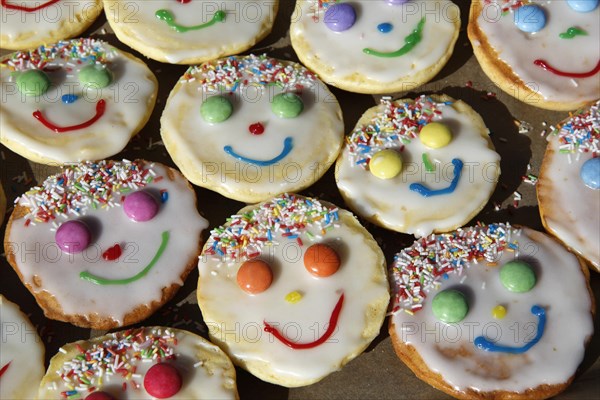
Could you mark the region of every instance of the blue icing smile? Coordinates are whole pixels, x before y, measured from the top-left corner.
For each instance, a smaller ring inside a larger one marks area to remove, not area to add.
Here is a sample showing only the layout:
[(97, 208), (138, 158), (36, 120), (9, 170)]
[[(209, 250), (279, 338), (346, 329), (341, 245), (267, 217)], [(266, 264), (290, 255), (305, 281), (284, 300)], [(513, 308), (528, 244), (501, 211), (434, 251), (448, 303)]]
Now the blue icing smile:
[(443, 189), (433, 190), (420, 183), (414, 183), (409, 186), (409, 190), (416, 192), (424, 197), (428, 197), (453, 193), (456, 189), (462, 172), (463, 166), (463, 162), (458, 159), (453, 159), (452, 163), (454, 166), (454, 176), (452, 181), (448, 187)]
[(288, 155), (292, 151), (293, 147), (293, 140), (290, 136), (284, 139), (284, 147), (281, 153), (277, 156), (269, 160), (258, 160), (246, 157), (239, 154), (234, 151), (232, 147), (228, 145), (224, 147), (224, 151), (229, 155), (241, 161), (251, 164), (259, 166), (269, 166), (274, 164), (280, 161)]

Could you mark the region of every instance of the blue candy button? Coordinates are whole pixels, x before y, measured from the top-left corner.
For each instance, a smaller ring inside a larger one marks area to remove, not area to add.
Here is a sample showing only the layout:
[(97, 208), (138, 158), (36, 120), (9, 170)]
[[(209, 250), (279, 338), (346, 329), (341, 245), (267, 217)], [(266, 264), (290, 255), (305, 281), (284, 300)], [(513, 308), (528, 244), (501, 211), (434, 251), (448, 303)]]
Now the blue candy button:
[(598, 4), (599, 4), (599, 0), (568, 0), (567, 2), (570, 7), (574, 10), (581, 13), (585, 13), (590, 12), (597, 8)]
[(597, 157), (589, 160), (584, 163), (580, 171), (581, 178), (586, 186), (592, 189), (596, 190), (600, 189), (600, 158)]
[(546, 26), (546, 16), (544, 11), (539, 5), (529, 4), (518, 8), (514, 13), (514, 22), (518, 29), (524, 32), (533, 33), (540, 31)]

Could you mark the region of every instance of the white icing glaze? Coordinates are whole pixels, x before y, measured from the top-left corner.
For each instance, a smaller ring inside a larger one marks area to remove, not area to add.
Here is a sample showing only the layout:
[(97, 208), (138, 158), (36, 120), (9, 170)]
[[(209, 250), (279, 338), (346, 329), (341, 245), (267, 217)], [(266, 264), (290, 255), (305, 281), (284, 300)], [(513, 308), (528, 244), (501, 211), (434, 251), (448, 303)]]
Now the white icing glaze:
[[(207, 255), (205, 250), (199, 262), (199, 278), (198, 299), (205, 321), (214, 340), (225, 343), (223, 348), (235, 360), (266, 363), (275, 376), (258, 375), (262, 379), (275, 380), (280, 384), (288, 380), (299, 382), (313, 382), (338, 369), (341, 364), (356, 356), (357, 351), (368, 344), (378, 332), (362, 332), (366, 328), (368, 305), (376, 301), (386, 302), (389, 297), (386, 282), (376, 279), (378, 256), (365, 241), (365, 233), (344, 223), (344, 218), (353, 218), (347, 211), (339, 210), (340, 225), (321, 237), (321, 230), (312, 225), (306, 229), (316, 235), (314, 242), (302, 236), (304, 244), (301, 248), (295, 240), (282, 237), (281, 232), (273, 233), (273, 245), (265, 246), (260, 257), (272, 266), (274, 277), (272, 285), (264, 292), (257, 295), (249, 295), (241, 290), (236, 281), (237, 272), (245, 258), (238, 257), (232, 262), (224, 262), (217, 256)], [(305, 268), (303, 258), (308, 246), (318, 242), (325, 243), (337, 251), (341, 261), (340, 269), (332, 276), (325, 278), (314, 278)], [(303, 343), (312, 342), (324, 335), (333, 310), (343, 292), (344, 300), (337, 326), (332, 336), (323, 344), (310, 349), (296, 350), (288, 347), (263, 330), (265, 321), (275, 326), (290, 340)], [(285, 300), (286, 295), (293, 291), (299, 291), (303, 295), (299, 303), (291, 304)], [(256, 370), (249, 371), (258, 374)]]
[[(37, 11), (29, 12), (25, 12), (18, 10), (10, 9), (0, 6), (0, 19), (2, 22), (2, 35), (7, 36), (9, 40), (15, 39), (22, 35), (28, 34), (39, 38), (39, 43), (46, 41), (65, 23), (73, 23), (78, 20), (80, 24), (87, 24), (91, 23), (90, 19), (95, 19), (103, 6), (98, 0), (80, 0), (76, 1), (62, 0), (54, 4), (48, 6)], [(20, 5), (31, 7), (39, 6), (49, 1), (43, 0), (32, 2), (18, 0), (7, 0), (9, 4)]]
[(594, 190), (585, 186), (580, 176), (581, 166), (592, 157), (592, 153), (561, 154), (558, 137), (553, 135), (549, 137), (548, 149), (554, 152), (543, 164), (540, 180), (544, 186), (545, 194), (539, 198), (540, 205), (544, 210), (544, 218), (549, 230), (551, 231), (567, 245), (590, 261), (596, 268), (600, 268), (600, 220), (599, 214), (600, 206), (600, 190)]
[[(167, 361), (176, 367), (182, 376), (182, 389), (169, 399), (181, 399), (216, 400), (237, 399), (235, 382), (227, 376), (233, 369), (233, 365), (227, 359), (227, 369), (223, 368), (223, 363), (226, 356), (219, 348), (201, 337), (178, 330), (169, 330), (177, 340), (177, 345), (171, 342), (167, 345), (172, 348), (176, 359)], [(145, 390), (143, 383), (146, 372), (156, 363), (156, 359), (150, 362), (132, 357), (130, 365), (136, 368), (135, 373), (140, 376), (126, 379), (121, 374), (105, 375), (103, 385), (95, 385), (97, 389), (105, 391), (119, 399), (127, 400), (132, 399), (147, 399), (152, 398)], [(38, 395), (40, 399), (63, 399), (61, 392), (71, 390), (58, 375), (59, 371), (48, 371), (52, 378), (40, 387)], [(74, 344), (63, 345), (63, 350), (69, 352), (66, 356), (69, 361), (76, 356), (79, 352)], [(91, 343), (99, 343), (98, 339), (87, 342), (79, 342), (84, 350), (91, 348)], [(144, 333), (157, 332), (164, 332), (159, 328), (146, 328)], [(115, 333), (99, 339), (113, 338)], [(122, 387), (125, 382), (127, 390), (123, 391)], [(139, 388), (135, 388), (134, 382), (139, 384)], [(135, 352), (130, 348), (129, 355)], [(215, 363), (216, 358), (220, 364)]]
[[(574, 11), (564, 0), (535, 0), (531, 2), (543, 7), (547, 17), (547, 24), (542, 30), (533, 34), (522, 32), (514, 25), (512, 12), (502, 17), (499, 10), (504, 0), (491, 0), (491, 4), (484, 6), (482, 14), (477, 17), (477, 23), (498, 55), (530, 89), (544, 97), (547, 101), (566, 102), (590, 101), (599, 98), (600, 88), (600, 81), (598, 73), (588, 78), (575, 79), (558, 76), (533, 64), (535, 59), (543, 59), (555, 68), (568, 72), (580, 73), (593, 70), (600, 60), (600, 23), (600, 7), (589, 13), (581, 13)], [(559, 35), (571, 27), (577, 27), (586, 31), (588, 35), (562, 40)]]
[[(178, 175), (174, 181), (167, 178), (167, 168), (156, 163), (152, 168), (156, 174), (165, 178), (151, 183), (143, 189), (157, 196), (160, 190), (166, 190), (169, 194), (168, 201), (160, 205), (160, 210), (152, 220), (145, 222), (134, 222), (126, 216), (121, 206), (105, 209), (90, 209), (80, 217), (91, 226), (93, 236), (91, 245), (82, 253), (71, 255), (61, 252), (56, 243), (52, 224), (39, 222), (25, 227), (25, 218), (14, 219), (8, 237), (10, 250), (15, 253), (15, 259), (24, 281), (35, 292), (43, 291), (53, 295), (66, 315), (91, 315), (96, 313), (122, 323), (124, 316), (138, 306), (161, 300), (162, 289), (173, 284), (182, 285), (180, 277), (190, 261), (198, 251), (201, 231), (208, 226), (207, 221), (199, 215), (196, 209), (196, 198), (185, 179)], [(137, 274), (147, 266), (156, 254), (161, 244), (161, 234), (166, 231), (170, 234), (166, 248), (156, 263), (145, 277), (125, 285), (97, 285), (81, 279), (80, 272), (87, 271), (102, 278), (113, 279), (129, 278)], [(123, 255), (116, 261), (105, 261), (101, 254), (117, 243), (123, 248)], [(26, 206), (30, 203), (24, 195), (19, 201), (20, 205)], [(66, 221), (64, 217), (58, 216), (56, 220), (60, 223)], [(75, 214), (70, 214), (69, 220), (79, 219)], [(36, 286), (35, 281), (41, 281), (41, 286)], [(115, 202), (119, 205), (120, 195)]]
[[(542, 385), (555, 385), (567, 382), (575, 372), (584, 355), (586, 340), (593, 334), (593, 322), (590, 309), (591, 304), (586, 281), (577, 258), (546, 235), (527, 229), (519, 230), (512, 228), (512, 240), (518, 242), (520, 258), (533, 264), (537, 277), (537, 284), (528, 293), (511, 293), (500, 283), (499, 268), (516, 257), (514, 252), (504, 251), (497, 261), (499, 267), (490, 267), (483, 261), (464, 270), (463, 274), (450, 274), (448, 279), (441, 279), (439, 289), (429, 291), (422, 310), (412, 315), (400, 311), (392, 317), (398, 338), (415, 347), (430, 370), (441, 374), (446, 382), (457, 390), (472, 389), (479, 392), (503, 391), (520, 392)], [(456, 324), (447, 325), (434, 317), (431, 308), (431, 301), (438, 292), (453, 287), (462, 287), (469, 294), (469, 311), (465, 319)], [(499, 344), (520, 347), (535, 337), (539, 319), (529, 311), (534, 304), (546, 309), (546, 326), (541, 340), (525, 353), (517, 355), (479, 350), (473, 344), (474, 338), (483, 335)], [(505, 319), (492, 319), (492, 309), (498, 305), (506, 306), (507, 313)], [(456, 355), (463, 350), (467, 355)]]
[[(434, 231), (444, 231), (465, 224), (472, 213), (488, 200), (496, 185), (499, 171), (500, 156), (490, 148), (489, 140), (481, 136), (480, 130), (467, 115), (450, 106), (442, 106), (438, 109), (442, 112), (433, 118), (433, 122), (441, 122), (447, 124), (451, 129), (453, 137), (449, 145), (439, 149), (431, 149), (424, 146), (418, 138), (404, 144), (399, 141), (394, 141), (384, 147), (396, 149), (404, 148), (400, 153), (403, 163), (403, 171), (393, 179), (383, 180), (376, 177), (368, 170), (356, 164), (349, 152), (349, 145), (344, 146), (337, 164), (337, 185), (352, 204), (356, 212), (364, 216), (375, 217), (382, 224), (391, 229), (424, 237)], [(456, 158), (465, 163), (455, 193), (426, 197), (409, 189), (412, 183), (421, 183), (433, 189), (447, 188), (453, 178), (454, 167), (451, 161)], [(422, 153), (427, 153), (431, 162), (436, 164), (436, 172), (428, 173), (422, 160)], [(386, 106), (382, 104), (376, 107), (378, 113), (382, 113)]]
[[(264, 24), (272, 25), (278, 0), (243, 1), (235, 0), (222, 0), (218, 2), (201, 0), (196, 0), (183, 4), (173, 0), (152, 1), (151, 6), (145, 1), (128, 1), (116, 1), (107, 6), (106, 13), (111, 26), (117, 25), (136, 41), (152, 46), (171, 63), (177, 63), (188, 58), (211, 58), (221, 53), (223, 49), (243, 47), (261, 33)], [(177, 32), (154, 15), (160, 9), (170, 10), (176, 23), (185, 26), (195, 26), (211, 21), (215, 12), (219, 10), (226, 12), (225, 21), (202, 29), (185, 32)]]
[[(296, 190), (308, 180), (316, 181), (329, 167), (328, 160), (332, 160), (338, 152), (342, 142), (343, 126), (339, 104), (324, 84), (316, 79), (309, 83), (302, 81), (304, 88), (301, 93), (286, 88), (286, 92), (293, 91), (301, 95), (305, 108), (298, 117), (286, 119), (278, 117), (271, 111), (271, 101), (274, 96), (282, 92), (282, 88), (275, 86), (265, 87), (259, 84), (241, 85), (236, 90), (225, 94), (232, 102), (234, 111), (229, 119), (221, 123), (211, 124), (204, 120), (199, 111), (204, 99), (216, 94), (213, 87), (205, 88), (196, 80), (179, 82), (170, 96), (161, 119), (161, 133), (169, 153), (181, 170), (194, 184), (216, 190), (228, 197), (236, 198), (245, 190), (264, 199), (283, 192)], [(292, 138), (293, 148), (285, 158), (270, 166), (259, 166), (240, 161), (224, 152), (225, 146), (231, 146), (236, 153), (257, 160), (269, 160), (283, 153), (285, 138)], [(266, 128), (262, 135), (254, 135), (249, 132), (249, 126), (259, 122)], [(243, 72), (245, 78), (249, 77), (249, 73)], [(295, 65), (284, 61), (284, 65)], [(249, 201), (242, 196), (241, 201)]]
[[(333, 69), (333, 76), (339, 79), (346, 78), (355, 73), (383, 83), (390, 83), (433, 67), (453, 47), (452, 39), (457, 29), (455, 23), (460, 19), (458, 7), (449, 0), (415, 0), (400, 6), (392, 6), (385, 1), (349, 2), (356, 8), (357, 16), (355, 25), (343, 32), (334, 32), (327, 27), (324, 22), (325, 9), (318, 9), (317, 0), (300, 0), (297, 4), (297, 9), (293, 17), (290, 33), (293, 41), (296, 37), (307, 42), (310, 47), (310, 53), (306, 57), (317, 58)], [(362, 49), (369, 48), (384, 52), (393, 52), (405, 46), (405, 37), (415, 30), (422, 17), (426, 18), (421, 42), (407, 54), (392, 58), (383, 58), (365, 54)], [(380, 23), (393, 23), (393, 30), (385, 35), (376, 28)]]
[(35, 328), (20, 310), (18, 306), (0, 295), (1, 350), (0, 355), (0, 369), (11, 363), (1, 376), (0, 393), (0, 399), (33, 399), (36, 394), (36, 386), (44, 374), (44, 348), (41, 340)]
[[(78, 80), (78, 70), (85, 65), (58, 58), (48, 65), (59, 70), (47, 73), (52, 83), (49, 90), (42, 96), (26, 96), (17, 90), (15, 73), (4, 67), (0, 69), (1, 84), (0, 93), (3, 100), (3, 106), (0, 110), (0, 140), (8, 147), (16, 146), (15, 150), (25, 149), (37, 156), (59, 163), (74, 162), (107, 158), (122, 150), (150, 112), (155, 100), (156, 84), (155, 79), (147, 66), (140, 61), (126, 57), (118, 50), (109, 45), (98, 42), (107, 52), (115, 51), (114, 58), (109, 56), (110, 63), (108, 67), (113, 75), (113, 82), (105, 88), (98, 89), (81, 84)], [(59, 126), (68, 126), (80, 124), (92, 118), (96, 113), (96, 104), (102, 99), (106, 100), (106, 109), (103, 116), (90, 127), (62, 133), (57, 133), (46, 127), (31, 114), (39, 109), (46, 119)], [(80, 97), (74, 104), (63, 104), (61, 97), (67, 94), (74, 94)]]

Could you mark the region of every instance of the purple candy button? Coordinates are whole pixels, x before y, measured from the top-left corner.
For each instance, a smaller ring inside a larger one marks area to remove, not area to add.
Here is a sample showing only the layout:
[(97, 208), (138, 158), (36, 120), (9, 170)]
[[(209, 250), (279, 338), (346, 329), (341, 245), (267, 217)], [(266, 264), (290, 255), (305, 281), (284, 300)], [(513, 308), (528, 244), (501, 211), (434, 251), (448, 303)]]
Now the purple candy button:
[(151, 220), (158, 213), (159, 205), (152, 195), (144, 191), (138, 191), (126, 196), (123, 205), (124, 213), (132, 220), (138, 222), (143, 222)]
[(393, 5), (401, 5), (406, 3), (410, 0), (386, 0), (388, 4)]
[(75, 220), (71, 221), (68, 221), (62, 224), (56, 231), (55, 240), (60, 249), (65, 253), (72, 254), (80, 253), (88, 247), (91, 241), (91, 234), (87, 226), (82, 222)]
[(350, 29), (354, 24), (356, 20), (356, 13), (353, 6), (347, 3), (338, 3), (330, 6), (327, 10), (324, 17), (324, 22), (329, 29), (336, 32), (341, 32)]

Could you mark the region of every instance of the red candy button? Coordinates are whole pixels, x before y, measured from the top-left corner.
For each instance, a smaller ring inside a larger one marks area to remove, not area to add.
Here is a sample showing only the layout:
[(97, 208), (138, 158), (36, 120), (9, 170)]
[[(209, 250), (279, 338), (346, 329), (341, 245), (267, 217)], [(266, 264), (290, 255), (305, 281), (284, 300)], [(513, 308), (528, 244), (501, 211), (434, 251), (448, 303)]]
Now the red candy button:
[(102, 255), (103, 259), (107, 261), (111, 261), (116, 260), (122, 255), (122, 250), (119, 244), (115, 244), (114, 246), (105, 251)]
[(251, 124), (249, 127), (249, 131), (254, 135), (260, 135), (264, 133), (265, 129), (263, 125), (259, 122), (257, 123)]
[(144, 389), (152, 396), (161, 399), (172, 397), (180, 391), (182, 384), (182, 380), (181, 376), (176, 368), (170, 364), (164, 363), (158, 363), (150, 368), (147, 372), (144, 378)]
[(99, 391), (95, 392), (94, 392), (86, 397), (85, 396), (85, 400), (115, 400), (115, 398), (109, 394), (105, 392)]

